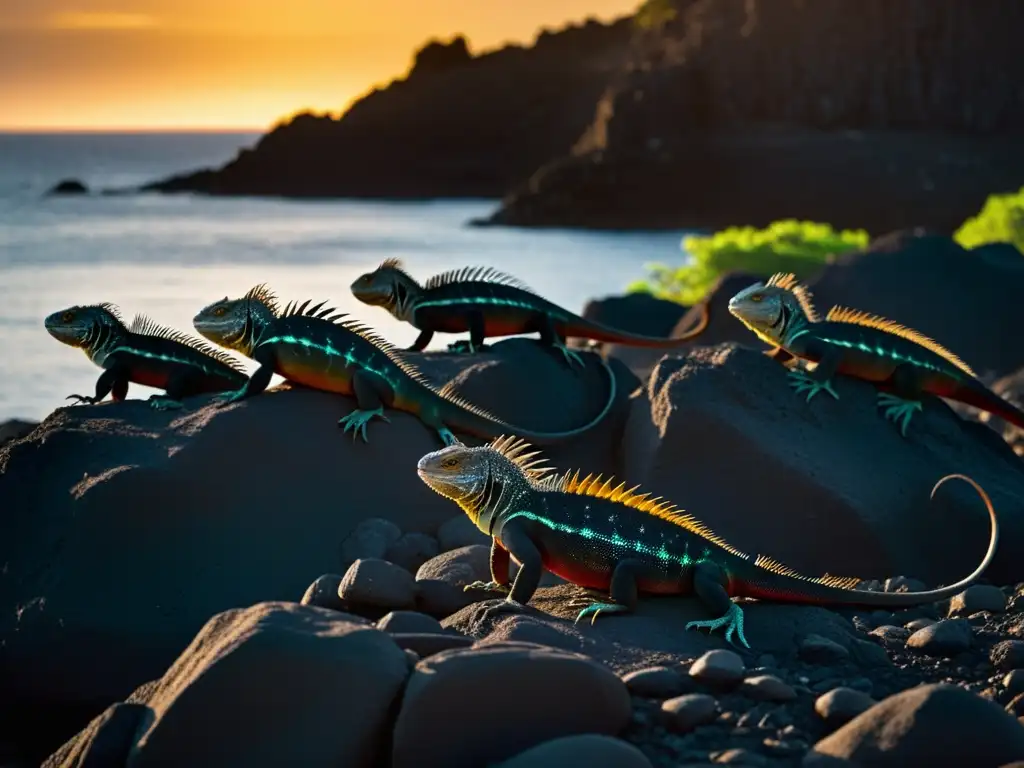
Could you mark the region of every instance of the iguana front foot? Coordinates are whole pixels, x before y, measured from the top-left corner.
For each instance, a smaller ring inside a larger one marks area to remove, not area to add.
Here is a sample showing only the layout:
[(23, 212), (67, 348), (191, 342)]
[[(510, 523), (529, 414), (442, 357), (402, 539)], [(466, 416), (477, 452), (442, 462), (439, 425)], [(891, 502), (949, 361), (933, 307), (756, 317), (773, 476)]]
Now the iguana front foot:
[(174, 410), (183, 408), (183, 403), (166, 396), (158, 395), (153, 395), (148, 400), (149, 407), (156, 410)]
[(496, 592), (508, 593), (510, 589), (509, 585), (502, 585), (495, 581), (486, 582), (480, 581), (476, 581), (463, 587), (464, 591), (477, 590)]
[(554, 345), (563, 355), (570, 367), (576, 364), (585, 369), (585, 363), (579, 353), (569, 348), (563, 344), (559, 343)]
[(71, 394), (64, 399), (69, 400), (75, 400), (75, 405), (88, 404), (94, 404), (97, 402), (95, 398), (90, 396), (84, 396), (76, 394)]
[(443, 442), (445, 446), (458, 445), (462, 444), (448, 428), (444, 427), (441, 427), (437, 429), (438, 434)]
[(832, 385), (831, 380), (827, 379), (820, 381), (813, 376), (801, 370), (794, 369), (788, 372), (788, 376), (790, 380), (790, 384), (798, 394), (808, 392), (805, 402), (810, 402), (813, 397), (821, 391), (826, 391), (838, 401), (839, 397)]
[(901, 436), (906, 437), (907, 428), (915, 412), (923, 411), (922, 401), (905, 399), (887, 392), (878, 392), (878, 405), (883, 411), (884, 418), (894, 422), (900, 429)]
[(692, 621), (686, 624), (685, 630), (707, 628), (711, 631), (726, 626), (725, 638), (728, 643), (735, 645), (732, 638), (734, 634), (737, 635), (742, 644), (749, 650), (750, 646), (745, 637), (744, 628), (744, 618), (741, 607), (733, 602), (726, 614), (717, 619), (698, 621)]
[(348, 432), (351, 428), (353, 432), (353, 441), (355, 441), (357, 434), (361, 432), (364, 442), (368, 442), (367, 431), (367, 425), (374, 417), (378, 417), (387, 423), (391, 420), (384, 414), (382, 406), (372, 410), (363, 410), (359, 409), (355, 410), (338, 421), (339, 426), (343, 426), (343, 432)]
[(472, 354), (489, 349), (487, 344), (474, 345), (472, 341), (463, 339), (464, 340), (459, 340), (448, 345), (448, 350), (452, 352), (463, 354), (464, 353)]
[(216, 408), (220, 409), (239, 401), (244, 398), (245, 389), (240, 389), (235, 391), (226, 393), (219, 395), (220, 401), (216, 403)]
[(595, 623), (598, 616), (602, 613), (606, 615), (628, 613), (629, 609), (625, 606), (617, 603), (608, 603), (595, 601), (583, 608), (576, 617), (574, 624), (578, 624), (580, 620), (587, 616), (591, 616), (591, 625)]
[(520, 614), (526, 611), (526, 606), (508, 597), (500, 600), (486, 601), (492, 603), (486, 606), (483, 611), (485, 618), (489, 618), (501, 614)]

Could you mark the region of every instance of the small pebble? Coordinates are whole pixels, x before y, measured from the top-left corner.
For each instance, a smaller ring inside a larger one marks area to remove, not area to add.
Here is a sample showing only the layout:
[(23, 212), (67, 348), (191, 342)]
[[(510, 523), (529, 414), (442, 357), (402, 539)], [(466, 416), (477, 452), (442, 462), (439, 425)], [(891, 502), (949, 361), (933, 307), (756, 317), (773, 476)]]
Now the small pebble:
[(1007, 674), (1002, 680), (1002, 685), (1010, 696), (1015, 696), (1024, 692), (1024, 670), (1020, 669), (1015, 669)]
[(768, 760), (762, 756), (749, 750), (741, 748), (732, 748), (724, 751), (712, 753), (710, 757), (713, 763), (718, 764), (730, 764), (742, 766), (763, 766), (768, 764)]
[(902, 576), (896, 576), (886, 580), (884, 587), (884, 592), (919, 592), (927, 590), (927, 585), (918, 580)]
[(838, 687), (824, 694), (815, 701), (814, 710), (825, 722), (830, 728), (837, 728), (868, 709), (876, 703), (871, 697), (861, 691), (846, 687)]
[(664, 715), (666, 724), (672, 729), (680, 733), (686, 733), (701, 725), (708, 723), (715, 719), (717, 711), (717, 701), (711, 695), (694, 693), (673, 698), (663, 702), (661, 709)]
[(1016, 640), (1005, 640), (995, 644), (990, 651), (989, 658), (992, 664), (997, 670), (1004, 671), (1019, 670), (1024, 668), (1024, 641)]
[(393, 633), (441, 633), (445, 631), (439, 621), (429, 615), (415, 611), (392, 611), (379, 619), (376, 626), (382, 631)]
[(415, 574), (421, 565), (439, 554), (439, 546), (437, 540), (426, 534), (414, 532), (405, 534), (395, 542), (389, 546), (383, 559), (398, 565)]
[(975, 584), (951, 599), (948, 613), (949, 617), (968, 615), (983, 611), (995, 613), (1002, 613), (1006, 608), (1006, 596), (1000, 588), (991, 585)]
[(684, 690), (684, 685), (691, 682), (678, 669), (662, 666), (656, 666), (632, 671), (622, 677), (631, 694), (643, 697), (666, 699), (680, 695)]
[(742, 680), (744, 673), (744, 663), (741, 657), (733, 651), (717, 649), (706, 653), (695, 661), (689, 669), (689, 676), (702, 683), (719, 686), (726, 686), (738, 684)]
[(906, 628), (890, 625), (883, 625), (877, 627), (870, 632), (869, 635), (878, 638), (887, 643), (900, 643), (905, 642), (912, 632)]
[(354, 562), (343, 577), (338, 591), (341, 599), (351, 604), (372, 606), (390, 609), (412, 609), (416, 602), (416, 584), (411, 573), (398, 565), (379, 559), (359, 559)]
[(1005, 711), (1017, 718), (1024, 716), (1024, 694), (1018, 694), (1005, 706)]
[(936, 620), (928, 618), (917, 618), (905, 624), (905, 628), (912, 633), (938, 622)]
[(972, 642), (972, 631), (969, 623), (963, 619), (945, 619), (914, 632), (907, 640), (907, 647), (931, 656), (953, 657), (969, 649)]
[(762, 701), (785, 702), (796, 698), (796, 694), (793, 688), (777, 677), (770, 675), (761, 675), (745, 679), (741, 685), (740, 692), (753, 699)]
[(343, 577), (336, 574), (324, 574), (317, 578), (306, 591), (299, 604), (326, 608), (339, 611), (347, 611), (347, 605), (341, 598), (339, 594), (339, 588)]
[(808, 663), (827, 664), (843, 661), (849, 657), (849, 651), (843, 645), (819, 635), (811, 634), (802, 640), (799, 647), (799, 657)]

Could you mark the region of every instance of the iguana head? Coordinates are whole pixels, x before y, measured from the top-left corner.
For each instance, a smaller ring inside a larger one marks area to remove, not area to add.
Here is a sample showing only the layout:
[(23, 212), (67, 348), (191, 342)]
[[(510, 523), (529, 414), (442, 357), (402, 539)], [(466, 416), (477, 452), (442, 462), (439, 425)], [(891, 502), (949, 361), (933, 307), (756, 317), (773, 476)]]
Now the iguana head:
[(202, 309), (193, 319), (193, 325), (197, 332), (215, 344), (238, 351), (246, 355), (250, 354), (262, 332), (278, 315), (277, 299), (265, 285), (258, 285), (238, 299), (225, 298), (210, 304)]
[(776, 273), (766, 283), (757, 283), (741, 291), (731, 298), (728, 305), (729, 312), (764, 341), (773, 345), (784, 345), (788, 334), (798, 325), (818, 320), (811, 299), (811, 295), (807, 288), (798, 282), (793, 274)]
[(383, 307), (398, 319), (407, 320), (411, 301), (422, 290), (420, 285), (406, 272), (398, 259), (388, 258), (374, 271), (363, 274), (352, 283), (351, 290), (355, 298), (368, 305)]
[(487, 501), (487, 488), (493, 479), (496, 468), (493, 464), (495, 456), (484, 447), (473, 447), (457, 444), (427, 454), (420, 459), (417, 465), (417, 472), (421, 480), (437, 493), (457, 503), (478, 527)]
[(524, 493), (541, 486), (536, 484), (551, 470), (542, 466), (543, 461), (528, 443), (513, 436), (502, 436), (481, 447), (468, 447), (459, 443), (425, 455), (418, 462), (417, 471), (421, 479), (437, 493), (456, 502), (480, 530), (491, 536), (500, 532), (501, 520), (494, 519), (513, 509)]
[(48, 315), (44, 321), (44, 326), (51, 336), (65, 344), (89, 351), (110, 337), (109, 332), (124, 327), (116, 306), (108, 303), (84, 306), (73, 306)]

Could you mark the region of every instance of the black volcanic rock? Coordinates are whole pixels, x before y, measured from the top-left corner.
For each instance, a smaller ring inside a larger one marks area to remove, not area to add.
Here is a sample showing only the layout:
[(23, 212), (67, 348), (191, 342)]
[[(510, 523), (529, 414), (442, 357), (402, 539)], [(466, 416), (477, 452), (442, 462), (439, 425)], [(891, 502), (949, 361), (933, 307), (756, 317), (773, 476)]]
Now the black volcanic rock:
[(355, 102), (341, 117), (301, 113), (275, 127), (251, 150), (244, 150), (224, 167), (179, 175), (143, 186), (143, 190), (234, 195), (278, 195), (302, 197), (498, 197), (547, 161), (568, 151), (592, 118), (593, 107), (612, 73), (622, 66), (632, 32), (628, 18), (606, 25), (592, 21), (539, 35), (532, 48), (513, 45), (473, 57), (463, 36), (446, 43), (432, 41), (416, 52), (410, 72)]
[(77, 195), (89, 194), (88, 188), (82, 181), (75, 179), (65, 179), (52, 187), (47, 193), (48, 196)]
[(705, 0), (685, 9), (662, 36), (647, 40), (630, 67), (611, 82), (574, 150), (546, 164), (510, 192), (488, 223), (518, 226), (578, 226), (594, 228), (666, 228), (756, 226), (795, 216), (878, 233), (922, 224), (948, 233), (978, 210), (989, 193), (1019, 188), (1024, 178), (1024, 150), (1017, 138), (1024, 127), (1024, 101), (1015, 88), (1024, 76), (1015, 29), (1024, 21), (1024, 7), (1012, 0), (982, 4), (950, 0), (922, 5), (874, 0), (825, 0), (809, 3), (792, 0)]

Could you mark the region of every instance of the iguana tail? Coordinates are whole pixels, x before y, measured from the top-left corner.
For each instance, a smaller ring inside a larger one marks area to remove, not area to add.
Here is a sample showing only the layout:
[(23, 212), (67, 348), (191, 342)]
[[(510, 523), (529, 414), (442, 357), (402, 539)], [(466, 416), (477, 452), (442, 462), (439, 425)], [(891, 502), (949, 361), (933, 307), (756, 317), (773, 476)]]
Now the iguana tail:
[(970, 379), (968, 382), (960, 384), (947, 395), (942, 395), (963, 403), (973, 406), (1005, 420), (1019, 428), (1024, 430), (1024, 412), (997, 395), (979, 382)]
[(605, 360), (596, 356), (607, 376), (609, 384), (609, 392), (607, 400), (600, 412), (584, 425), (568, 431), (546, 433), (533, 431), (511, 425), (455, 395), (449, 384), (433, 393), (443, 401), (439, 404), (439, 415), (446, 425), (456, 431), (462, 431), (483, 439), (493, 439), (501, 435), (513, 433), (522, 438), (540, 445), (551, 445), (572, 439), (588, 431), (599, 424), (608, 414), (614, 405), (617, 395), (617, 380), (614, 372)]
[(989, 547), (982, 561), (972, 573), (954, 584), (936, 589), (922, 592), (886, 593), (853, 589), (860, 579), (828, 576), (817, 578), (803, 576), (766, 557), (758, 557), (749, 579), (739, 579), (740, 588), (735, 594), (781, 602), (875, 608), (905, 608), (942, 601), (963, 591), (980, 578), (992, 561), (997, 549), (999, 534), (997, 516), (989, 496), (978, 483), (966, 475), (950, 474), (940, 479), (932, 490), (931, 499), (942, 484), (951, 479), (960, 479), (971, 485), (981, 497), (987, 508), (991, 523), (991, 533)]
[(616, 329), (602, 324), (579, 317), (571, 321), (555, 322), (555, 329), (564, 337), (575, 337), (586, 338), (597, 341), (647, 348), (673, 348), (681, 346), (691, 341), (698, 336), (707, 328), (710, 316), (708, 300), (701, 304), (701, 315), (696, 325), (681, 336), (669, 338), (650, 337)]

